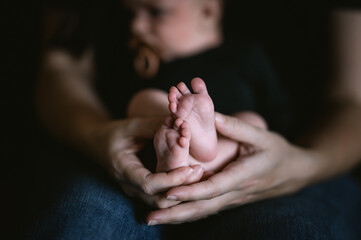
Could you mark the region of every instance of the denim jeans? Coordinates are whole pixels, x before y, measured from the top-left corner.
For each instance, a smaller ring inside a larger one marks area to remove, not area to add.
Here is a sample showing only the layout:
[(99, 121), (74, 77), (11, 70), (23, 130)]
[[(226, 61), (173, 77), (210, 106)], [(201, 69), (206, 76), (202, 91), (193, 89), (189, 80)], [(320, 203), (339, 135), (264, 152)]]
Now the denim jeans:
[(37, 222), (31, 232), (29, 239), (60, 239), (64, 240), (113, 239), (249, 239), (313, 239), (343, 239), (352, 240), (361, 239), (358, 232), (361, 228), (361, 201), (359, 187), (349, 177), (345, 176), (309, 187), (296, 194), (254, 203), (224, 211), (204, 219), (195, 222), (176, 225), (148, 226), (144, 223), (144, 216), (151, 209), (138, 200), (126, 197), (119, 189), (116, 183), (109, 179), (94, 166), (92, 170), (86, 169), (73, 171), (68, 175), (64, 189), (58, 193), (56, 200), (52, 202), (52, 206)]

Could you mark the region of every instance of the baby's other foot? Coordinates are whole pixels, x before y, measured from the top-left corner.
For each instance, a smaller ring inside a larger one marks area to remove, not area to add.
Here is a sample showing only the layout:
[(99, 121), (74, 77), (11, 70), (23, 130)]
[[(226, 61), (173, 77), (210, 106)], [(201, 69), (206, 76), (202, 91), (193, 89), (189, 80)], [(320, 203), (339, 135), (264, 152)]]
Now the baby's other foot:
[[(215, 127), (214, 112), (214, 106), (212, 100), (208, 94), (206, 86), (203, 80), (199, 78), (194, 78), (191, 83), (193, 94), (183, 82), (179, 83), (176, 87), (171, 87), (168, 97), (169, 101), (169, 110), (179, 119), (183, 119), (189, 123), (191, 135), (190, 152), (193, 157), (200, 161), (209, 161), (214, 159), (217, 153), (217, 136)], [(176, 120), (174, 125), (179, 125)]]
[(157, 172), (166, 172), (180, 167), (189, 166), (189, 148), (191, 135), (190, 133), (189, 124), (181, 119), (176, 119), (177, 125), (173, 124), (171, 116), (169, 117), (156, 134), (154, 140), (154, 144), (157, 157)]

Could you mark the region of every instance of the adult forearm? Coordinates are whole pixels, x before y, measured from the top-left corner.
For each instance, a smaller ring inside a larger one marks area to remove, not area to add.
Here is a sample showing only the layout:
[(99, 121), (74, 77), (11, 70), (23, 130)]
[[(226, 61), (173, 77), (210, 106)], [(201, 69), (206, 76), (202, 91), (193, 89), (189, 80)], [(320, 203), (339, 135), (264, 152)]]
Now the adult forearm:
[(92, 76), (90, 68), (91, 64), (91, 60), (89, 56), (85, 56), (81, 59), (75, 60), (65, 53), (61, 52), (52, 52), (46, 56), (39, 80), (37, 86), (37, 106), (38, 114), (40, 118), (47, 130), (61, 140), (81, 148), (91, 148), (89, 141), (89, 135), (98, 125), (108, 121), (108, 117), (106, 112), (95, 95), (91, 85), (91, 80)]
[(329, 93), (330, 102), (333, 103), (333, 111), (322, 121), (322, 125), (319, 131), (313, 133), (309, 139), (311, 146), (319, 155), (320, 177), (323, 178), (339, 174), (348, 170), (355, 166), (361, 159), (361, 130), (360, 126), (361, 120), (361, 64), (361, 49), (360, 45), (361, 39), (361, 13), (356, 11), (339, 10), (333, 14), (334, 26), (334, 62), (335, 66), (333, 74), (335, 82), (331, 87)]
[(307, 144), (315, 160), (317, 171), (316, 181), (325, 179), (337, 175), (341, 174), (351, 169), (361, 161), (361, 149), (360, 145), (361, 141), (361, 130), (360, 126), (361, 120), (361, 105), (356, 103), (345, 103), (340, 105), (331, 113), (325, 117), (319, 126), (313, 130), (307, 139)]

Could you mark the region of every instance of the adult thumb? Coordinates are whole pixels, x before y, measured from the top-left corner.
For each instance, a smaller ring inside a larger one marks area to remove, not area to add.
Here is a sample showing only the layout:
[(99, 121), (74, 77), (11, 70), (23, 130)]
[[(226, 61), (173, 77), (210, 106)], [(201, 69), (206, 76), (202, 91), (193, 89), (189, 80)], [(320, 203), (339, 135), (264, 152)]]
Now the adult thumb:
[(258, 145), (264, 138), (264, 130), (258, 128), (253, 126), (242, 120), (231, 116), (228, 116), (217, 112), (215, 113), (216, 127), (217, 131), (224, 136), (236, 141), (250, 144), (254, 145)]

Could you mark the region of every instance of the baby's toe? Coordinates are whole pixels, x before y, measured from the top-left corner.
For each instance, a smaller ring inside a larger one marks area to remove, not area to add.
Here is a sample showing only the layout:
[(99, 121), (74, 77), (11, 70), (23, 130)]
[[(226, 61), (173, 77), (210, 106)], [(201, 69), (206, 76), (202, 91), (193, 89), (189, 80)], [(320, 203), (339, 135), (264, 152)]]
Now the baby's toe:
[(181, 126), (181, 135), (186, 138), (190, 138), (191, 136), (190, 126), (188, 122), (184, 121), (183, 122)]
[(184, 121), (182, 118), (177, 118), (174, 123), (174, 128), (177, 130), (180, 128)]
[(177, 109), (177, 103), (175, 102), (170, 102), (169, 105), (169, 111), (172, 113), (176, 113)]
[(192, 93), (190, 91), (184, 82), (180, 82), (177, 86), (177, 87), (179, 90), (183, 95), (190, 94)]
[(168, 100), (172, 102), (173, 101), (177, 101), (182, 95), (180, 91), (179, 91), (177, 87), (173, 86), (172, 86), (169, 91), (168, 98)]
[(194, 93), (201, 94), (206, 94), (208, 93), (207, 90), (205, 82), (200, 78), (194, 78), (193, 80), (192, 78), (191, 84), (192, 88), (194, 92)]
[(189, 144), (190, 140), (189, 142), (190, 139), (185, 137), (180, 137), (179, 140), (179, 145), (183, 148), (189, 148)]

